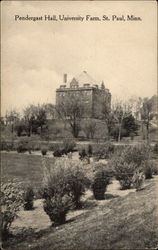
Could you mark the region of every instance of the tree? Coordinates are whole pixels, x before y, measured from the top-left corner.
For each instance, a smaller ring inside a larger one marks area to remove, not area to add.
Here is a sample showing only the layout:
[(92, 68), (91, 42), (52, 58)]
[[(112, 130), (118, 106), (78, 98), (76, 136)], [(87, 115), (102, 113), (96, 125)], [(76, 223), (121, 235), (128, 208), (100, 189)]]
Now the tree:
[(55, 119), (56, 115), (56, 112), (55, 105), (54, 105), (50, 103), (46, 104), (43, 105), (43, 106), (45, 110), (47, 118), (48, 119)]
[(141, 118), (143, 122), (143, 123), (146, 127), (147, 135), (147, 141), (149, 138), (149, 130), (150, 122), (153, 118), (154, 115), (153, 110), (153, 104), (154, 106), (153, 100), (152, 98), (148, 99), (150, 98), (144, 98), (143, 103), (141, 110)]
[(118, 141), (122, 140), (121, 139), (121, 134), (123, 126), (123, 120), (130, 115), (131, 115), (132, 109), (132, 105), (129, 103), (128, 102), (116, 101), (113, 105), (112, 110), (112, 114), (113, 112), (114, 119), (116, 122), (118, 126)]
[(43, 127), (46, 123), (46, 111), (44, 105), (40, 105), (38, 104), (37, 106), (33, 105), (30, 105), (24, 109), (24, 115), (25, 123), (27, 128), (28, 136), (30, 136), (33, 132), (36, 133), (37, 133), (37, 129), (40, 128), (40, 132), (42, 133)]
[(6, 114), (5, 119), (6, 117), (6, 125), (11, 125), (11, 131), (13, 134), (15, 124), (19, 121), (20, 117), (20, 115), (18, 111), (14, 109), (13, 110), (7, 111)]
[(85, 132), (87, 139), (91, 138), (92, 139), (94, 138), (95, 130), (96, 132), (96, 127), (97, 125), (95, 121), (91, 119), (89, 120), (88, 118), (84, 123), (83, 131)]
[(135, 119), (133, 115), (131, 113), (130, 115), (124, 118), (123, 120), (123, 124), (122, 126), (124, 130), (125, 128), (125, 135), (128, 136), (136, 135), (138, 128), (139, 127), (138, 124), (137, 124)]
[(82, 101), (82, 98), (76, 95), (70, 94), (66, 96), (64, 96), (62, 101), (58, 104), (56, 108), (59, 118), (61, 118), (64, 122), (68, 122), (68, 123), (70, 126), (71, 131), (74, 137), (77, 138), (81, 129), (81, 119), (83, 116), (84, 109), (84, 105)]

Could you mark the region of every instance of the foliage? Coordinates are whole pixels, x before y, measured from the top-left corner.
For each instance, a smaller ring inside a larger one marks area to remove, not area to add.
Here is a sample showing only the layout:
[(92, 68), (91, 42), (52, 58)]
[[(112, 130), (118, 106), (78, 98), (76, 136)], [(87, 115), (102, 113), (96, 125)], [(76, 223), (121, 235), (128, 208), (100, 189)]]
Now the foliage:
[(63, 151), (59, 149), (55, 150), (53, 153), (54, 157), (62, 157), (63, 153)]
[(93, 139), (95, 134), (96, 130), (97, 123), (93, 120), (91, 119), (86, 120), (83, 124), (83, 130), (86, 135), (87, 139), (91, 138), (92, 139)]
[(1, 139), (0, 148), (0, 150), (3, 150), (10, 151), (14, 149), (14, 144), (15, 143), (11, 142)]
[(138, 124), (137, 124), (135, 119), (133, 115), (131, 113), (130, 115), (126, 117), (123, 119), (123, 123), (122, 126), (125, 131), (125, 135), (123, 136), (131, 136), (132, 133), (134, 137), (135, 134), (136, 136), (139, 127)]
[(3, 240), (7, 239), (7, 238), (9, 234), (9, 229), (12, 223), (17, 215), (17, 212), (23, 204), (23, 192), (18, 184), (13, 182), (9, 182), (5, 184), (2, 183), (0, 192), (1, 194), (1, 199), (0, 203), (1, 207), (1, 228), (2, 238)]
[(123, 120), (130, 115), (131, 115), (131, 113), (132, 107), (130, 103), (124, 103), (121, 101), (116, 101), (113, 106), (112, 109), (113, 116), (116, 124), (117, 124), (118, 130), (118, 136), (117, 140), (120, 141), (121, 139), (121, 134), (123, 127)]
[(86, 149), (84, 148), (82, 148), (79, 152), (80, 159), (82, 160), (87, 156)]
[(153, 110), (154, 112), (153, 108), (154, 108), (153, 96), (152, 98), (148, 99), (150, 98), (144, 98), (143, 103), (141, 110), (141, 118), (143, 122), (146, 127), (147, 133), (147, 140), (149, 137), (149, 131), (150, 121), (153, 119), (154, 115)]
[(81, 195), (83, 195), (85, 191), (85, 187), (87, 183), (87, 178), (86, 178), (82, 169), (82, 163), (78, 162), (68, 159), (59, 159), (55, 161), (53, 166), (49, 168), (46, 163), (44, 168), (45, 172), (44, 180), (43, 197), (45, 199), (44, 204), (44, 208), (45, 212), (49, 215), (50, 219), (56, 224), (60, 224), (65, 222), (67, 212), (74, 207), (80, 207), (80, 199)]
[(142, 170), (140, 169), (136, 169), (134, 174), (132, 178), (132, 182), (135, 189), (136, 187), (136, 191), (139, 191), (141, 188), (143, 184), (145, 177), (145, 176)]
[(145, 175), (145, 179), (151, 179), (154, 171), (154, 164), (151, 160), (147, 160), (142, 163), (142, 168)]
[(27, 151), (28, 149), (28, 141), (26, 137), (26, 139), (24, 138), (22, 139), (20, 139), (17, 145), (17, 152), (19, 153), (23, 153)]
[(122, 150), (117, 150), (109, 163), (115, 170), (115, 174), (117, 181), (118, 179), (122, 188), (122, 189), (126, 189), (130, 188), (132, 183), (133, 179), (132, 179), (136, 170), (143, 166), (143, 164), (145, 164), (149, 158), (150, 153), (150, 149), (148, 145), (144, 144), (140, 145), (134, 146), (129, 146), (125, 148)]
[(116, 162), (115, 169), (115, 175), (116, 179), (120, 182), (121, 188), (122, 189), (130, 189), (131, 185), (133, 182), (133, 176), (135, 172), (136, 168), (136, 165), (133, 163), (131, 163), (123, 162), (121, 165), (119, 161), (117, 164)]
[(24, 109), (24, 119), (27, 131), (28, 136), (30, 136), (34, 131), (34, 133), (38, 133), (38, 128), (40, 128), (40, 132), (42, 133), (43, 127), (46, 123), (46, 111), (44, 105), (40, 105), (34, 106), (36, 105), (30, 105)]
[(44, 210), (48, 215), (50, 219), (54, 224), (56, 226), (65, 223), (66, 219), (66, 215), (70, 209), (72, 205), (71, 198), (67, 195), (66, 194), (62, 196), (60, 194), (56, 194), (52, 196), (54, 197), (46, 198), (44, 201)]
[(70, 152), (74, 152), (73, 151), (76, 145), (75, 141), (72, 139), (65, 139), (63, 142), (63, 146), (62, 144), (63, 148), (63, 149), (65, 153), (66, 154)]
[(33, 188), (30, 186), (29, 185), (24, 193), (24, 209), (27, 210), (32, 210), (33, 209), (33, 205), (34, 193)]
[(68, 193), (71, 198), (72, 196), (72, 200), (74, 204), (75, 208), (79, 208), (81, 207), (81, 203), (80, 199), (82, 195), (84, 195), (86, 187), (88, 187), (90, 184), (88, 179), (85, 174), (82, 163), (80, 161), (70, 160), (68, 161), (67, 162), (67, 167), (69, 171), (68, 178)]
[(98, 167), (98, 168), (94, 176), (94, 178), (92, 184), (92, 189), (94, 196), (96, 200), (103, 200), (104, 198), (104, 194), (106, 190), (107, 185), (110, 183), (110, 178), (109, 171), (106, 170), (105, 166), (100, 164)]
[(156, 142), (154, 146), (153, 151), (154, 153), (158, 153), (158, 142)]
[(48, 148), (45, 146), (44, 145), (41, 149), (41, 152), (43, 156), (47, 154)]
[(88, 145), (88, 149), (87, 152), (88, 150), (88, 155), (91, 156), (92, 156), (93, 152), (93, 148), (91, 144)]
[(114, 152), (114, 146), (111, 142), (107, 142), (103, 144), (96, 144), (95, 147), (93, 154), (96, 156), (97, 156), (101, 159), (105, 159), (111, 157), (111, 156)]
[(66, 122), (66, 121), (69, 123), (71, 132), (74, 137), (77, 138), (81, 129), (81, 124), (80, 126), (82, 115), (83, 117), (84, 105), (81, 98), (77, 96), (71, 94), (69, 95), (64, 97), (63, 100), (56, 108), (58, 115), (58, 116)]

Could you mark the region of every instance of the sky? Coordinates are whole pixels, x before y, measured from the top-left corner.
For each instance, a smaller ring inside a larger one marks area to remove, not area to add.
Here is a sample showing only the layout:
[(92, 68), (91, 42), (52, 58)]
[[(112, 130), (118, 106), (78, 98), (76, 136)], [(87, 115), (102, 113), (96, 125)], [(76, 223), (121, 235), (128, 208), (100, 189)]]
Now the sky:
[[(55, 91), (63, 82), (63, 74), (67, 73), (69, 81), (74, 76), (78, 75), (84, 70), (95, 79), (99, 83), (104, 79), (105, 86), (110, 90), (112, 97), (116, 97), (124, 100), (131, 96), (149, 97), (157, 93), (157, 59), (156, 8), (156, 2), (148, 1), (96, 1), (49, 1), (2, 1), (2, 34), (1, 83), (1, 97), (2, 107), (1, 114), (4, 115), (7, 110), (16, 109), (21, 112), (28, 104), (47, 103), (55, 103)], [(87, 15), (96, 16), (106, 15), (111, 17), (113, 15), (122, 16), (133, 15), (141, 17), (142, 21), (82, 21), (15, 21), (15, 14), (24, 17), (27, 15), (32, 16), (56, 15), (83, 16)]]

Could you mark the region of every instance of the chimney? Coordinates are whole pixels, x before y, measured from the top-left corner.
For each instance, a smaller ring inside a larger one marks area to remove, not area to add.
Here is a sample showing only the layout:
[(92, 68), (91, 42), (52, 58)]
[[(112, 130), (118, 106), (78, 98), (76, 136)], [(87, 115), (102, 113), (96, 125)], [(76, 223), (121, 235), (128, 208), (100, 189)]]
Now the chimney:
[(67, 83), (67, 74), (64, 74), (63, 78), (63, 82), (66, 83)]

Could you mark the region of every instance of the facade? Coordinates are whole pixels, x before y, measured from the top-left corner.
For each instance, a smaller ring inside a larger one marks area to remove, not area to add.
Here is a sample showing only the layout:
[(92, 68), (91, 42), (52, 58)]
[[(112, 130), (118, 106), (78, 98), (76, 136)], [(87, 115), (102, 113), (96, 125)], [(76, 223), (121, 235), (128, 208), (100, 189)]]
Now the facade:
[(83, 71), (79, 76), (75, 77), (69, 82), (67, 82), (67, 76), (68, 75), (64, 74), (64, 82), (56, 91), (56, 104), (57, 106), (63, 103), (64, 99), (69, 98), (74, 95), (80, 98), (84, 105), (83, 119), (84, 118), (95, 118), (99, 119), (102, 118), (103, 114), (103, 109), (106, 107), (110, 112), (111, 104), (111, 95), (109, 91), (109, 90), (104, 87), (104, 83), (102, 81), (101, 88), (98, 83), (90, 77), (86, 71)]

